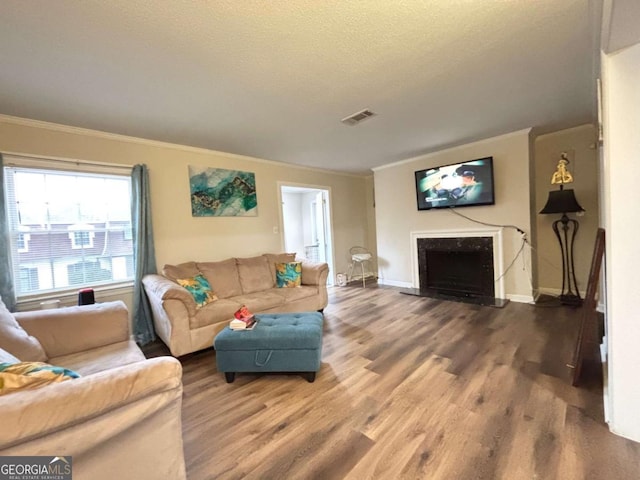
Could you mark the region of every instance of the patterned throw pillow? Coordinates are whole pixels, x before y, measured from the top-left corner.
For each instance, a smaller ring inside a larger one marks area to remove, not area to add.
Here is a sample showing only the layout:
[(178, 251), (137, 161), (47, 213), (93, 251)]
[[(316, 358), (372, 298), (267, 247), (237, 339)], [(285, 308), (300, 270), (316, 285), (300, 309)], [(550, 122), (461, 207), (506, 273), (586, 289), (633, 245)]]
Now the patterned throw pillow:
[(275, 263), (276, 273), (276, 283), (278, 288), (284, 288), (299, 287), (301, 284), (301, 278), (302, 268), (300, 262), (291, 262), (287, 263)]
[(25, 389), (31, 389), (80, 377), (80, 375), (73, 371), (62, 367), (53, 366), (42, 362), (31, 362), (9, 363), (0, 363), (0, 395), (6, 394)]
[(201, 273), (192, 278), (182, 279), (176, 279), (177, 283), (186, 289), (194, 298), (197, 308), (200, 308), (218, 299), (217, 295), (214, 294), (208, 281)]

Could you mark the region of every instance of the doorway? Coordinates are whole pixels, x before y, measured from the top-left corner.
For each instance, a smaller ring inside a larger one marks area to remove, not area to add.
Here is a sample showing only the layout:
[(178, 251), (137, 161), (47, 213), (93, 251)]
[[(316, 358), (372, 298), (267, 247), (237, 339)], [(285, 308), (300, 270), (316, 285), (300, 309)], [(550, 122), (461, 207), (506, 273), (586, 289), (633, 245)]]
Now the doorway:
[(314, 262), (325, 262), (329, 265), (330, 273), (328, 280), (328, 285), (334, 285), (333, 274), (334, 270), (332, 224), (330, 198), (330, 188), (307, 185), (279, 183), (279, 191), (281, 207), (281, 215), (282, 235), (284, 251), (289, 252), (295, 252), (298, 256)]

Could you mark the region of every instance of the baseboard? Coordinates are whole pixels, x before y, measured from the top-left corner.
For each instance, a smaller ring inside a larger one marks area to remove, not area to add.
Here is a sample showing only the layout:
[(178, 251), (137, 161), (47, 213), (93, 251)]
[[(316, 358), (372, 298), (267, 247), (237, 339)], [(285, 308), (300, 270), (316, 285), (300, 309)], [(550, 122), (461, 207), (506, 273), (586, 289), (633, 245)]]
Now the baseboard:
[(608, 375), (608, 358), (607, 345), (608, 345), (606, 336), (602, 339), (602, 344), (600, 344), (600, 351), (603, 373), (603, 395), (604, 417), (605, 422), (608, 424), (610, 423), (610, 413)]
[[(561, 289), (551, 288), (541, 287), (537, 290), (539, 295), (544, 294), (558, 297), (561, 295), (562, 291)], [(580, 291), (580, 296), (584, 299), (586, 295), (586, 291)]]
[(413, 284), (410, 282), (405, 282), (397, 281), (386, 279), (379, 278), (378, 281), (379, 284), (403, 288), (413, 288)]
[(530, 304), (535, 302), (534, 297), (531, 295), (513, 295), (507, 294), (507, 299), (514, 302), (521, 303), (528, 303)]
[(547, 295), (557, 297), (559, 297), (562, 292), (560, 289), (539, 287), (541, 288), (538, 288), (538, 296), (543, 295)]
[[(342, 286), (351, 287), (355, 287), (359, 286), (362, 287), (363, 283), (362, 278), (356, 278), (349, 281), (345, 284)], [(375, 277), (365, 277), (365, 285), (375, 285), (379, 283), (377, 278)]]

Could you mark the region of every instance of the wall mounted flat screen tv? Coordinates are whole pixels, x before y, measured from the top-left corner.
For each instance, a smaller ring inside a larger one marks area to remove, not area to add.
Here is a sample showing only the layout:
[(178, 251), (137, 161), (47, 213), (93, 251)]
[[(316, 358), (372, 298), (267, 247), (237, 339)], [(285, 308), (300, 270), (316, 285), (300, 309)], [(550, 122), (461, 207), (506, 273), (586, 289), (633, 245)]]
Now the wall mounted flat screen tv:
[(418, 210), (428, 210), (436, 208), (445, 208), (480, 205), (492, 205), (496, 202), (494, 196), (493, 157), (486, 157), (461, 163), (440, 166), (422, 170), (416, 171), (415, 175)]

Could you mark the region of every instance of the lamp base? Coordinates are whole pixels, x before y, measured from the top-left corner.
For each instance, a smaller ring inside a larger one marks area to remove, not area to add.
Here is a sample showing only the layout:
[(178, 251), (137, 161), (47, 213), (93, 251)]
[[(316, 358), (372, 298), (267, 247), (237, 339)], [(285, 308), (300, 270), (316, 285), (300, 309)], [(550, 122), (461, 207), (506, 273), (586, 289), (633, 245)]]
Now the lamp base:
[(562, 305), (577, 306), (581, 306), (583, 301), (579, 296), (572, 294), (564, 294), (559, 296)]

